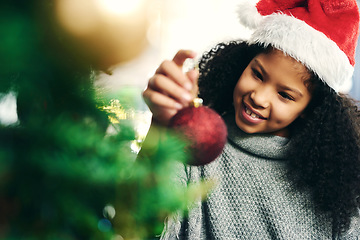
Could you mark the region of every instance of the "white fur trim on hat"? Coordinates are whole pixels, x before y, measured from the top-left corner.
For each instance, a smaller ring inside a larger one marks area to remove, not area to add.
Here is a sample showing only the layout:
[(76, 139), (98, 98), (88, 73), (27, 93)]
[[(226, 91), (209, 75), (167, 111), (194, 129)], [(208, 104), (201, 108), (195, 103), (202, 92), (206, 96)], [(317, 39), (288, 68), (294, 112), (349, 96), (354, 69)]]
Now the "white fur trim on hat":
[(337, 92), (347, 92), (351, 88), (352, 82), (352, 76), (354, 69), (350, 63), (345, 53), (331, 40), (327, 36), (311, 27), (303, 21), (288, 15), (282, 14), (272, 14), (264, 17), (261, 23), (257, 22), (257, 27), (248, 42), (250, 44), (260, 43), (264, 46), (272, 46), (280, 50), (302, 63), (316, 74), (326, 83)]

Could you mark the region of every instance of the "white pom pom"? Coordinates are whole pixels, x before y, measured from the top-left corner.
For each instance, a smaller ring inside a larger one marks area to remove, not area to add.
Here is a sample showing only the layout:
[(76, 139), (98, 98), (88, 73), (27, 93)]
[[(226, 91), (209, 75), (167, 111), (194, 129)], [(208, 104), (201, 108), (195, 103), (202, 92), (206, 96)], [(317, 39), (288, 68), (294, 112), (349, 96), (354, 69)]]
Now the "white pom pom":
[(239, 4), (238, 5), (237, 10), (238, 16), (240, 23), (247, 27), (251, 29), (254, 29), (258, 27), (261, 23), (264, 17), (258, 12), (256, 6), (256, 2), (247, 1), (243, 1)]

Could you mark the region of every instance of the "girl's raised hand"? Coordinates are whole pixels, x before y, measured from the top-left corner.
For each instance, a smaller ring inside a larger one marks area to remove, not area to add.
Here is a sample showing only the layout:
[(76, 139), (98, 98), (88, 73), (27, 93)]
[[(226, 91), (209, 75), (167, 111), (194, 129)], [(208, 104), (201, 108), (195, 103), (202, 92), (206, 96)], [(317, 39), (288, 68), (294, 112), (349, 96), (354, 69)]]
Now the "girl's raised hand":
[(162, 125), (167, 126), (171, 117), (175, 115), (181, 108), (187, 107), (196, 95), (198, 90), (197, 86), (198, 70), (194, 69), (186, 73), (184, 73), (182, 69), (184, 62), (187, 58), (194, 58), (196, 54), (192, 51), (186, 50), (180, 50), (171, 61), (168, 60), (161, 63), (161, 64), (154, 74), (149, 80), (148, 85), (143, 94), (143, 98), (153, 114), (153, 120)]

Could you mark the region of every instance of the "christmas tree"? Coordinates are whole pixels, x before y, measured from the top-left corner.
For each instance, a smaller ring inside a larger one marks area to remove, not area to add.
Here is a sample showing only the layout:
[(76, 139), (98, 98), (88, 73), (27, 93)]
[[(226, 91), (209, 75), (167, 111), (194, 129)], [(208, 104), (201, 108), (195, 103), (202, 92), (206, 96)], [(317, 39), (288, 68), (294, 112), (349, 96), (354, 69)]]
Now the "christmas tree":
[[(0, 239), (147, 239), (161, 232), (164, 219), (168, 215), (186, 207), (187, 203), (196, 195), (194, 190), (176, 188), (171, 183), (178, 164), (187, 158), (182, 149), (184, 144), (174, 136), (168, 134), (165, 140), (156, 143), (155, 147), (143, 148), (149, 151), (136, 160), (136, 153), (131, 150), (130, 146), (133, 141), (139, 140), (131, 121), (121, 118), (120, 114), (126, 112), (126, 106), (122, 105), (120, 96), (116, 97), (107, 95), (93, 87), (97, 69), (104, 67), (98, 61), (97, 55), (82, 51), (79, 44), (59, 28), (55, 16), (54, 1), (21, 0), (17, 1), (3, 0), (0, 4), (0, 30), (1, 34), (0, 51), (0, 93), (4, 96), (15, 96), (17, 109), (18, 120), (9, 124), (0, 124)], [(116, 130), (109, 133), (109, 126)]]

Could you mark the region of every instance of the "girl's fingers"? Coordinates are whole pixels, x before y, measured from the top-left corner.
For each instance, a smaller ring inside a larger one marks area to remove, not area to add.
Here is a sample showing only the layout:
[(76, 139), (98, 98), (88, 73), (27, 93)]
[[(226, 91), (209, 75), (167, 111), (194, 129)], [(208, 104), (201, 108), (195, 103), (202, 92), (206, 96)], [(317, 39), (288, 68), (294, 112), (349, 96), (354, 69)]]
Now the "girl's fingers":
[(167, 96), (156, 91), (150, 90), (152, 89), (148, 89), (143, 93), (143, 97), (149, 108), (152, 113), (153, 119), (154, 120), (158, 123), (162, 125), (167, 126), (174, 115), (178, 113), (179, 110), (183, 109), (184, 106), (173, 99)]
[(194, 52), (185, 50), (180, 50), (174, 57), (172, 61), (164, 61), (156, 71), (155, 75), (149, 80), (147, 89), (143, 93), (143, 97), (153, 115), (153, 119), (164, 125), (168, 124), (169, 120), (181, 109), (188, 106), (193, 98), (197, 96), (197, 79), (199, 74), (197, 70), (192, 70), (186, 73), (183, 72), (182, 66), (187, 58), (194, 58), (196, 54)]
[(166, 108), (170, 109), (179, 110), (183, 108), (183, 107), (180, 103), (169, 97), (163, 94), (156, 91), (152, 90), (148, 88), (143, 93), (143, 97), (150, 109), (155, 108)]
[(183, 72), (182, 66), (187, 58), (194, 58), (196, 55), (196, 53), (192, 51), (188, 50), (181, 50), (177, 52), (172, 61), (164, 61), (159, 67), (156, 72), (156, 74), (163, 74), (170, 78), (180, 86), (181, 86), (186, 89), (186, 90), (191, 91), (193, 86), (192, 81), (188, 79), (188, 78)]
[(197, 97), (198, 95), (198, 81), (199, 73), (198, 69), (193, 69), (189, 71), (186, 74), (188, 78), (189, 78), (192, 83), (192, 87), (191, 94), (193, 97)]
[(182, 67), (184, 62), (187, 58), (192, 58), (196, 57), (196, 53), (190, 50), (179, 50), (176, 54), (173, 59), (174, 63), (180, 67)]
[(157, 70), (155, 74), (162, 74), (166, 76), (176, 83), (177, 84), (182, 87), (189, 91), (191, 91), (192, 87), (192, 83), (191, 82), (183, 72), (181, 67), (180, 67), (172, 61), (164, 61)]
[(147, 88), (143, 93), (143, 97), (153, 115), (153, 119), (160, 124), (166, 126), (168, 125), (170, 120), (179, 110), (183, 108), (181, 104), (177, 102), (173, 99), (167, 96), (156, 91), (154, 91), (149, 88)]
[[(184, 63), (186, 59), (191, 58), (193, 58), (192, 59), (196, 57), (196, 53), (194, 51), (188, 50), (179, 50), (175, 56), (174, 55), (173, 61), (177, 66), (181, 68), (181, 72)], [(195, 83), (193, 79), (188, 79), (190, 80), (190, 84), (189, 82), (185, 82), (183, 85), (184, 87), (192, 93), (192, 95), (196, 97), (197, 95), (197, 88), (196, 91), (196, 95), (194, 95), (194, 83)], [(189, 76), (188, 73), (185, 75)], [(197, 75), (196, 78), (198, 77)], [(196, 85), (197, 87), (197, 82)]]
[(174, 99), (182, 103), (185, 107), (191, 101), (193, 97), (190, 93), (167, 77), (163, 75), (159, 74), (155, 74), (149, 81), (149, 88), (155, 91), (157, 91)]

